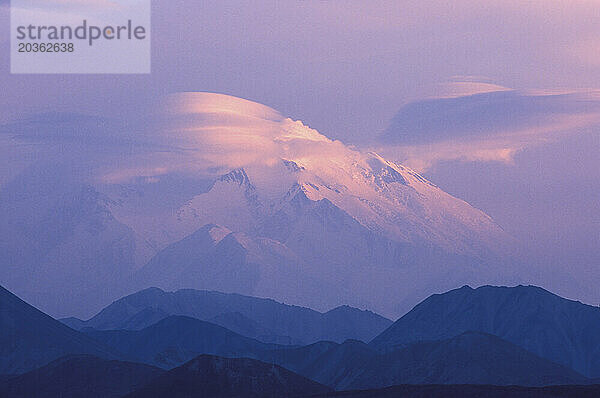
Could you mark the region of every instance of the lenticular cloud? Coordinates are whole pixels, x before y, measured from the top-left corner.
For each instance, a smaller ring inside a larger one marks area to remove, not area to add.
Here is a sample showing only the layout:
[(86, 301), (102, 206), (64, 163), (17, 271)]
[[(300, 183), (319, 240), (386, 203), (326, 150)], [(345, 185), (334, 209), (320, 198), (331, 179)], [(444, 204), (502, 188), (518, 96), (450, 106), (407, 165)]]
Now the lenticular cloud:
[[(157, 175), (178, 171), (188, 171), (213, 174), (240, 167), (256, 167), (273, 165), (283, 159), (297, 159), (306, 165), (321, 163), (323, 156), (329, 159), (354, 157), (357, 154), (338, 141), (334, 141), (298, 121), (285, 117), (277, 111), (267, 106), (239, 98), (215, 93), (190, 93), (173, 94), (163, 102), (157, 116), (153, 120), (151, 136), (160, 143), (161, 149), (151, 155), (145, 154), (134, 160), (134, 170), (113, 170), (105, 177), (110, 180), (143, 176)], [(165, 146), (171, 151), (164, 151)]]

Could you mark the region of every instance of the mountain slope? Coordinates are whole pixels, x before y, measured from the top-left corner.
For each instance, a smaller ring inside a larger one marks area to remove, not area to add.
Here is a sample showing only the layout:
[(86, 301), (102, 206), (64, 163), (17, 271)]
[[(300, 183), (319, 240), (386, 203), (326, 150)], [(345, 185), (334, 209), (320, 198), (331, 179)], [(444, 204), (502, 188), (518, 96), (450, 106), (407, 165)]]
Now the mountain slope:
[[(197, 196), (180, 209), (177, 220), (186, 228), (216, 225), (238, 233), (228, 242), (230, 247), (218, 253), (217, 248), (225, 245), (225, 240), (190, 264), (189, 259), (181, 262), (165, 261), (161, 252), (138, 274), (144, 283), (172, 289), (192, 287), (209, 288), (272, 297), (318, 308), (346, 303), (374, 308), (390, 313), (402, 312), (431, 286), (448, 289), (465, 280), (475, 283), (489, 279), (490, 263), (496, 262), (509, 239), (491, 219), (463, 202), (456, 201), (412, 171), (386, 161), (375, 155), (366, 155), (327, 179), (309, 172), (307, 168), (289, 160), (281, 160), (283, 177), (272, 180), (275, 188), (269, 186), (262, 189), (254, 185), (254, 179), (260, 180), (262, 171), (235, 170), (221, 177), (210, 191)], [(402, 295), (398, 303), (380, 304), (386, 301), (371, 286), (390, 286), (408, 283), (415, 285), (408, 296)], [(178, 242), (167, 248), (183, 257), (187, 252)], [(510, 268), (492, 275), (511, 275)], [(369, 275), (368, 286), (362, 283), (366, 271)], [(272, 189), (283, 192), (273, 199)], [(473, 223), (475, 231), (465, 226), (465, 222)], [(152, 279), (144, 279), (145, 273), (154, 274)], [(221, 279), (219, 270), (230, 277)], [(191, 265), (183, 270), (179, 263)], [(316, 285), (318, 289), (307, 290)]]
[(466, 286), (443, 294), (433, 295), (418, 305), (372, 341), (371, 345), (383, 350), (392, 350), (417, 341), (447, 339), (469, 331), (477, 331), (498, 336), (542, 357), (571, 368), (588, 377), (600, 377), (600, 308), (590, 306), (562, 298), (540, 288), (531, 286), (520, 286), (511, 288), (486, 286), (475, 289)]
[(173, 398), (199, 396), (210, 398), (248, 397), (267, 398), (302, 396), (308, 396), (328, 392), (328, 388), (278, 366), (246, 358), (236, 359), (231, 359), (205, 355), (201, 355), (185, 364), (168, 372), (132, 394), (127, 395), (128, 398), (142, 397), (147, 398)]
[(55, 398), (117, 398), (131, 392), (163, 374), (163, 370), (148, 365), (111, 360), (106, 360), (91, 356), (68, 356), (54, 361), (47, 365), (12, 379), (0, 386), (0, 396), (5, 396), (13, 398), (29, 398), (34, 397)]
[(350, 340), (339, 345), (333, 346), (313, 360), (309, 365), (303, 367), (300, 373), (312, 379), (323, 383), (338, 389), (344, 389), (352, 384), (358, 375), (366, 371), (368, 366), (372, 366), (378, 362), (377, 353), (364, 343)]
[(20, 374), (46, 364), (51, 361), (69, 354), (88, 354), (106, 358), (116, 358), (115, 352), (81, 333), (71, 329), (31, 306), (26, 303), (2, 287), (0, 287), (0, 374)]
[(88, 321), (76, 324), (80, 328), (89, 327), (100, 330), (119, 329), (142, 329), (170, 315), (183, 315), (218, 324), (240, 334), (268, 342), (280, 342), (297, 344), (328, 340), (341, 342), (347, 339), (356, 339), (368, 341), (391, 325), (391, 321), (369, 311), (363, 311), (346, 306), (337, 308), (325, 313), (321, 313), (307, 308), (287, 305), (271, 300), (209, 291), (181, 290), (174, 292), (165, 292), (156, 288), (150, 288), (130, 295), (116, 301)]

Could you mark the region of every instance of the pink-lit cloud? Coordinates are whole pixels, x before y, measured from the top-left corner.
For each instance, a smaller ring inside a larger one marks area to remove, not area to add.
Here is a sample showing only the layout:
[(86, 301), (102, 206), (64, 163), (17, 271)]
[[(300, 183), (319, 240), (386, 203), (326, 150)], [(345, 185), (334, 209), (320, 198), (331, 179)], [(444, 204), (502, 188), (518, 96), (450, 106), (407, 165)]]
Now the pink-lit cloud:
[(272, 166), (284, 159), (294, 159), (306, 165), (313, 165), (323, 160), (347, 159), (356, 156), (356, 152), (339, 142), (330, 139), (298, 121), (285, 117), (277, 111), (262, 104), (222, 94), (189, 92), (173, 95), (161, 103), (159, 114), (145, 134), (145, 139), (153, 143), (160, 149), (142, 153), (127, 160), (126, 164), (111, 169), (101, 178), (112, 182), (143, 176), (153, 176), (176, 172), (190, 172), (202, 174), (222, 173), (235, 168)]

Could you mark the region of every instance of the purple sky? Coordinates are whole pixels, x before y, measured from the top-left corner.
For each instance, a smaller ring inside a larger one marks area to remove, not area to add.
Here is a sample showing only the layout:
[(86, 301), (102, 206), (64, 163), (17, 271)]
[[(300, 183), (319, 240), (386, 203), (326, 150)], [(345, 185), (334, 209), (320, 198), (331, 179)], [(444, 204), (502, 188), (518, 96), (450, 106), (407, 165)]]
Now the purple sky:
[[(183, 91), (208, 91), (228, 94), (263, 103), (332, 137), (361, 146), (388, 149), (386, 156), (420, 169), (442, 188), (491, 214), (503, 227), (523, 241), (533, 261), (600, 282), (600, 184), (599, 95), (594, 92), (600, 80), (600, 15), (598, 1), (476, 1), (472, 0), (411, 2), (379, 1), (233, 1), (205, 2), (177, 0), (156, 0), (153, 12), (153, 74), (145, 76), (49, 76), (9, 75), (9, 56), (0, 59), (0, 121), (17, 120), (36, 113), (66, 112), (127, 117), (144, 114), (168, 93)], [(483, 93), (474, 113), (456, 112), (461, 102), (451, 96), (500, 89), (516, 89), (517, 96), (506, 100), (508, 114), (493, 113), (499, 108)], [(0, 135), (0, 185), (30, 160), (25, 149), (15, 152), (15, 143)], [(425, 123), (412, 104), (425, 99), (431, 100), (432, 109), (447, 112), (426, 130), (415, 128)], [(401, 109), (406, 110), (399, 124), (410, 126), (403, 137), (381, 142), (380, 137)], [(0, 52), (8, 55), (8, 6), (0, 1)], [(560, 293), (566, 283), (563, 274), (548, 271), (548, 286)], [(520, 118), (507, 122), (511, 109), (521, 109)], [(583, 292), (581, 298), (600, 301), (595, 292)], [(546, 100), (549, 93), (569, 93), (566, 97), (558, 95)], [(473, 127), (473, 117), (482, 122)]]

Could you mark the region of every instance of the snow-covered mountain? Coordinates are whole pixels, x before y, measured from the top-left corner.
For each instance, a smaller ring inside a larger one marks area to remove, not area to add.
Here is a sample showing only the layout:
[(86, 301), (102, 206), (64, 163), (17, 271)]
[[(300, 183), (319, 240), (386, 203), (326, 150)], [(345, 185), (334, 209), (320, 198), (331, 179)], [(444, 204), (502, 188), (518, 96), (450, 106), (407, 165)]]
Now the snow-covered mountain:
[(272, 109), (240, 99), (213, 94), (198, 93), (181, 96), (169, 118), (181, 142), (189, 148), (197, 148), (195, 156), (223, 171), (206, 191), (195, 195), (162, 220), (163, 236), (181, 238), (156, 242), (160, 252), (137, 274), (138, 287), (154, 285), (168, 289), (191, 288), (212, 289), (271, 297), (324, 310), (345, 303), (372, 308), (391, 315), (404, 311), (429, 292), (448, 287), (456, 283), (486, 281), (505, 272), (494, 268), (511, 238), (485, 213), (446, 193), (411, 169), (387, 160), (374, 153), (360, 151), (328, 138), (299, 122), (284, 118)]
[[(41, 206), (43, 195), (38, 195), (36, 205), (42, 207), (40, 218), (32, 219), (30, 228), (37, 224), (41, 235), (52, 232), (50, 226), (40, 222), (48, 212), (62, 220), (61, 211), (77, 215), (78, 224), (66, 226), (60, 242), (60, 267), (52, 267), (53, 277), (68, 282), (68, 273), (78, 270), (91, 277), (85, 281), (108, 293), (117, 279), (122, 293), (152, 286), (168, 289), (189, 288), (216, 290), (268, 297), (325, 311), (342, 304), (372, 309), (393, 317), (399, 315), (431, 293), (465, 284), (512, 282), (510, 269), (502, 259), (512, 240), (487, 214), (448, 194), (411, 169), (336, 141), (263, 105), (230, 96), (206, 93), (189, 93), (170, 98), (153, 128), (151, 138), (162, 145), (160, 151), (114, 165), (107, 165), (89, 184), (95, 205), (76, 210)], [(13, 225), (21, 229), (20, 218), (27, 206), (14, 213), (10, 194), (4, 188), (5, 208)], [(26, 264), (30, 265), (41, 257), (47, 265), (47, 254), (42, 249)], [(83, 220), (95, 221), (103, 233), (95, 233)], [(90, 256), (98, 257), (98, 262), (89, 261)], [(3, 235), (10, 236), (10, 224)], [(66, 194), (71, 202), (78, 197)]]
[[(275, 165), (273, 169), (280, 169), (281, 179), (272, 178), (269, 182), (279, 189), (286, 187), (284, 195), (273, 198), (261, 191), (253, 182), (250, 172), (241, 167), (219, 177), (209, 192), (198, 195), (180, 208), (177, 219), (181, 224), (198, 226), (213, 223), (224, 226), (234, 231), (243, 231), (285, 241), (289, 240), (294, 226), (313, 216), (320, 220), (327, 217), (343, 222), (340, 233), (363, 228), (367, 232), (395, 242), (438, 247), (452, 253), (478, 256), (488, 251), (495, 251), (507, 237), (501, 229), (490, 217), (466, 203), (449, 195), (410, 169), (388, 161), (373, 153), (349, 152), (356, 158), (347, 160), (346, 164), (333, 163), (312, 167), (309, 161), (281, 159), (282, 167)], [(321, 233), (320, 225), (313, 233)]]

